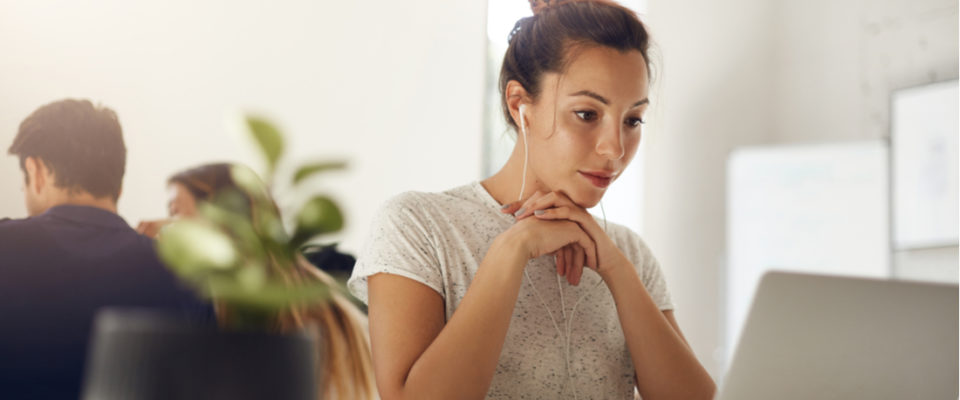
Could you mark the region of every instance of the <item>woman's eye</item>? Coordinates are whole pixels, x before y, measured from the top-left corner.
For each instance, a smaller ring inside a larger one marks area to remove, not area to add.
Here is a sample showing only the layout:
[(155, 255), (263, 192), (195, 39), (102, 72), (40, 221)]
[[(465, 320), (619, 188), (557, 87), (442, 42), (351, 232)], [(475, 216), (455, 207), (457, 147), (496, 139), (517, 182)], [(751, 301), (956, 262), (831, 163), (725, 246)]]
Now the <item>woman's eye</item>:
[(597, 113), (593, 111), (577, 111), (573, 112), (582, 120), (587, 121), (593, 121), (593, 120), (597, 119)]
[(638, 118), (628, 118), (625, 122), (626, 125), (630, 127), (637, 127), (640, 125), (645, 123), (644, 119)]

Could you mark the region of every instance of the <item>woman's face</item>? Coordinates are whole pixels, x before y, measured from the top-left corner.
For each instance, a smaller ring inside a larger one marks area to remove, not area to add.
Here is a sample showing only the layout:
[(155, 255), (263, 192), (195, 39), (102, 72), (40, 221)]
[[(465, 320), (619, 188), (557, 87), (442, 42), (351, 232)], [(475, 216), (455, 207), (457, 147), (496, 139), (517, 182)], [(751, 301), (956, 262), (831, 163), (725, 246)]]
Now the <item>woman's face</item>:
[(188, 190), (186, 186), (180, 183), (175, 182), (168, 185), (168, 212), (170, 217), (193, 217), (196, 213), (196, 197)]
[(561, 191), (583, 208), (593, 207), (599, 202), (610, 183), (622, 173), (636, 153), (641, 139), (641, 121), (648, 104), (648, 82), (646, 64), (640, 52), (634, 50), (623, 52), (605, 47), (591, 46), (581, 49), (563, 74), (548, 73), (543, 76), (541, 94), (535, 104), (527, 105), (525, 114), (529, 144), (529, 164), (541, 190)]

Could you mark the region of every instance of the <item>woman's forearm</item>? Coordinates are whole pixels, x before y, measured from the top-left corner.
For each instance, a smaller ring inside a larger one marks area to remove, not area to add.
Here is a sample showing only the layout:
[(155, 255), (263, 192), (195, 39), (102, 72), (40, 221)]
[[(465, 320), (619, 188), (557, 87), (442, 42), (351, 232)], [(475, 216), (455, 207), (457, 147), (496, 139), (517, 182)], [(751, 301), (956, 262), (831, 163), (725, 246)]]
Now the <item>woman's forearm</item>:
[(626, 258), (621, 255), (617, 267), (610, 270), (609, 275), (603, 277), (612, 294), (615, 301), (619, 318), (636, 373), (639, 392), (645, 400), (678, 399), (709, 399), (713, 397), (716, 388), (712, 379), (683, 340), (681, 335), (673, 328), (647, 291), (636, 271)]
[(457, 309), (438, 335), (410, 369), (402, 390), (402, 397), (406, 399), (460, 399), (483, 398), (486, 394), (496, 369), (522, 281), (522, 270), (527, 260), (511, 241), (497, 240), (491, 247)]

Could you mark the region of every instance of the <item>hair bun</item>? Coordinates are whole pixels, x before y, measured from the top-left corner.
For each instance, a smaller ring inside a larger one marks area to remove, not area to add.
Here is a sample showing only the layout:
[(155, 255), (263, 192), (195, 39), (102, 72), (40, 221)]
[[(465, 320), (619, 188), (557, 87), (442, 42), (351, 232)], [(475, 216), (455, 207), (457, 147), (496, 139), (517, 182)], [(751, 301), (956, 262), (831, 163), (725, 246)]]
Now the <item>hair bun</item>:
[(533, 13), (535, 15), (539, 14), (543, 10), (549, 7), (554, 6), (564, 1), (560, 0), (528, 0)]
[(532, 11), (534, 15), (540, 14), (543, 10), (569, 3), (601, 3), (614, 5), (618, 5), (616, 1), (612, 0), (528, 0)]

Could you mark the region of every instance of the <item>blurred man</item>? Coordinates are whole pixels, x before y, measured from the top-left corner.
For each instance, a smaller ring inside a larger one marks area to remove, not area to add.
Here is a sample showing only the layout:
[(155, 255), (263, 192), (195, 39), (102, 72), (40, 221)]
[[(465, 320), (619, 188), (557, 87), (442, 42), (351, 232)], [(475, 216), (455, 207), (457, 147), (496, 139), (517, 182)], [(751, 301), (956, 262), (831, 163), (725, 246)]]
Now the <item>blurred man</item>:
[(0, 220), (0, 398), (76, 399), (80, 395), (85, 357), (93, 318), (97, 310), (105, 306), (145, 307), (175, 310), (209, 316), (210, 306), (200, 301), (159, 262), (150, 239), (136, 233), (116, 212), (125, 168), (126, 150), (116, 114), (108, 108), (95, 106), (89, 101), (67, 99), (40, 107), (23, 121), (8, 153), (17, 156), (24, 175), (23, 190), (29, 218)]

